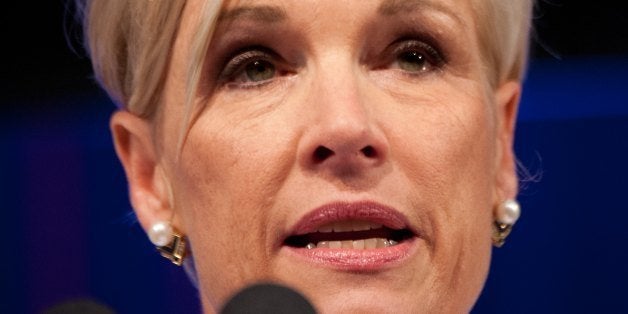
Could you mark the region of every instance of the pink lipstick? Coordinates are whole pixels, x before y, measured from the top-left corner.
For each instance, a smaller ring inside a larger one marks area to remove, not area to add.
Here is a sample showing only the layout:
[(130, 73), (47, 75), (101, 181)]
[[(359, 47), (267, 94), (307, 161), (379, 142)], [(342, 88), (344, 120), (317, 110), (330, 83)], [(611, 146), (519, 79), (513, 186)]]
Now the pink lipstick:
[(405, 216), (394, 208), (370, 201), (361, 202), (338, 202), (326, 204), (311, 211), (297, 222), (283, 242), (283, 248), (298, 257), (317, 264), (334, 268), (353, 271), (373, 271), (390, 267), (403, 260), (412, 253), (419, 234), (411, 228)]

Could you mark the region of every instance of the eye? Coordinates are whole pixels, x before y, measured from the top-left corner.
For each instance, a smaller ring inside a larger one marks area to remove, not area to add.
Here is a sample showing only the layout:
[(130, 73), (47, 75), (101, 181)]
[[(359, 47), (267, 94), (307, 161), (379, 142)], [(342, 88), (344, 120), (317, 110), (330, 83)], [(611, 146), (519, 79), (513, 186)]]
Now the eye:
[(417, 40), (405, 40), (393, 46), (392, 59), (393, 57), (392, 66), (393, 68), (397, 68), (410, 73), (421, 73), (430, 71), (439, 68), (445, 63), (443, 58), (436, 48), (425, 42)]
[(263, 84), (270, 81), (279, 75), (275, 60), (277, 59), (276, 55), (263, 48), (248, 48), (250, 49), (238, 53), (228, 61), (220, 75), (220, 80), (227, 84), (238, 84), (241, 86), (255, 86)]
[(420, 52), (416, 51), (408, 51), (401, 54), (398, 58), (399, 67), (400, 69), (412, 72), (423, 71), (427, 70), (429, 66), (426, 56)]
[(256, 60), (246, 64), (244, 72), (245, 77), (243, 77), (244, 81), (257, 82), (268, 80), (274, 77), (276, 71), (275, 66), (271, 63), (267, 61), (263, 60)]

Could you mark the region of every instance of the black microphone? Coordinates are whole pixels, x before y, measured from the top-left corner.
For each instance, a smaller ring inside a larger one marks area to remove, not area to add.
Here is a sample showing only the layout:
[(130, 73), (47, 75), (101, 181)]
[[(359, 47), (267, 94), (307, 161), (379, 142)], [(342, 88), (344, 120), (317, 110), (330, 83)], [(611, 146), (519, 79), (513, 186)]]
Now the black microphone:
[(111, 308), (106, 305), (96, 301), (90, 299), (84, 298), (86, 299), (76, 299), (68, 300), (64, 302), (57, 304), (52, 307), (47, 309), (42, 312), (44, 314), (113, 314), (115, 313)]
[(229, 299), (220, 312), (222, 314), (243, 314), (248, 313), (271, 314), (315, 314), (316, 312), (312, 304), (302, 295), (298, 292), (290, 288), (276, 284), (266, 283), (260, 283), (245, 288), (237, 293)]

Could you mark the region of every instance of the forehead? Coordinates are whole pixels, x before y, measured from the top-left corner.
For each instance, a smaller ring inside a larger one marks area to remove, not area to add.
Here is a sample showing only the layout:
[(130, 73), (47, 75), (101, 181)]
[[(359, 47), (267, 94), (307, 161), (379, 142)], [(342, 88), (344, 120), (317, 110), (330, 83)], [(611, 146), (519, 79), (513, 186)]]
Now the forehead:
[(222, 5), (217, 21), (228, 21), (240, 18), (248, 18), (272, 22), (281, 21), (296, 16), (308, 15), (315, 18), (324, 15), (342, 15), (346, 17), (363, 14), (375, 14), (383, 16), (390, 16), (420, 12), (429, 12), (445, 16), (462, 25), (467, 24), (471, 11), (468, 1), (439, 0), (349, 0), (342, 1), (332, 0), (227, 0)]
[(232, 36), (232, 32), (236, 30), (243, 32), (253, 29), (255, 34), (261, 29), (279, 36), (288, 32), (296, 31), (307, 38), (310, 44), (331, 41), (343, 37), (362, 38), (366, 39), (383, 28), (392, 31), (397, 27), (413, 27), (424, 32), (457, 38), (456, 42), (463, 43), (467, 51), (478, 51), (479, 36), (476, 21), (475, 7), (472, 0), (241, 0), (225, 0), (221, 2), (205, 0), (188, 0), (183, 13), (181, 24), (174, 46), (174, 58), (193, 68), (200, 64), (198, 59), (190, 56), (203, 54), (203, 46), (212, 45), (217, 37)]

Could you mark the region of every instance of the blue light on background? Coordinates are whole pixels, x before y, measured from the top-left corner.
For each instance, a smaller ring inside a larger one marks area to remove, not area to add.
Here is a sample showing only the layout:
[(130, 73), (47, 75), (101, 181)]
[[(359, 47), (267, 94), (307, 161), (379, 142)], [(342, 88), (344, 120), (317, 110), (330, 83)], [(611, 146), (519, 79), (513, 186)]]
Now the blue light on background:
[[(522, 218), (504, 248), (495, 250), (489, 280), (473, 313), (609, 313), (628, 312), (628, 304), (624, 301), (628, 279), (628, 224), (628, 206), (625, 198), (628, 189), (628, 58), (607, 58), (533, 61), (527, 80), (517, 128), (516, 151), (522, 163), (533, 173), (543, 173), (540, 182), (526, 184), (519, 195), (523, 210)], [(114, 105), (101, 93), (93, 95), (73, 95), (50, 101), (46, 113), (11, 114), (0, 118), (0, 143), (4, 150), (0, 157), (0, 196), (3, 201), (3, 227), (0, 231), (4, 244), (0, 277), (0, 313), (34, 313), (67, 299), (89, 297), (109, 305), (121, 313), (191, 313), (199, 311), (198, 298), (181, 270), (158, 256), (132, 217), (123, 172), (114, 154), (108, 129), (108, 119)], [(62, 102), (76, 103), (71, 111), (53, 109)]]

